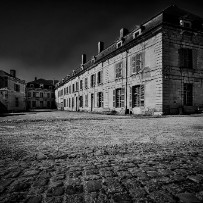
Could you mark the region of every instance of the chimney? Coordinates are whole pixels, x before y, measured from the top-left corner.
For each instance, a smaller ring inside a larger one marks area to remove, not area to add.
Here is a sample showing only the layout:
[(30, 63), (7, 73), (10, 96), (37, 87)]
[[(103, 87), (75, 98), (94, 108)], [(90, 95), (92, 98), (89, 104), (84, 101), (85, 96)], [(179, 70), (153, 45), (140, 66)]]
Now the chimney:
[(98, 42), (98, 54), (104, 50), (104, 42), (100, 42), (102, 41)]
[(82, 54), (82, 65), (86, 63), (86, 54)]
[(12, 75), (12, 77), (16, 77), (16, 70), (10, 70), (10, 75)]
[(37, 79), (37, 77), (35, 77), (35, 82)]
[(130, 32), (125, 28), (121, 28), (120, 31), (120, 39), (121, 39)]

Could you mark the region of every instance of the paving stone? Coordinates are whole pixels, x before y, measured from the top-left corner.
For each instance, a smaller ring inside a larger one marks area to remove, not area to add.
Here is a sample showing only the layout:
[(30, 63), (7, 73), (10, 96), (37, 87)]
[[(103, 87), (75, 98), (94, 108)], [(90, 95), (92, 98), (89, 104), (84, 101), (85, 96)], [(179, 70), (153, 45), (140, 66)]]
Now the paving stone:
[(63, 186), (59, 187), (55, 187), (49, 188), (49, 190), (47, 192), (47, 196), (60, 196), (64, 194), (64, 190), (65, 191)]
[(200, 203), (202, 202), (198, 199), (197, 198), (194, 194), (190, 193), (179, 193), (181, 194), (177, 194), (177, 196), (181, 202), (186, 203)]
[(41, 178), (37, 180), (36, 180), (33, 185), (34, 186), (44, 186), (48, 184), (49, 180), (48, 178)]
[(131, 203), (132, 201), (132, 200), (128, 194), (126, 193), (116, 193), (112, 195), (111, 199), (112, 201), (110, 202), (117, 203)]
[(203, 178), (201, 175), (190, 175), (192, 176), (188, 176), (187, 178), (197, 183), (198, 183), (202, 182)]
[(45, 202), (48, 203), (62, 203), (63, 201), (63, 197), (46, 197)]
[(123, 192), (124, 189), (120, 182), (119, 183), (118, 179), (112, 178), (108, 178), (104, 180), (104, 183), (103, 183), (106, 189), (107, 193), (116, 193)]
[(84, 195), (82, 194), (77, 194), (75, 195), (67, 195), (65, 198), (64, 203), (85, 203)]
[(83, 193), (83, 186), (81, 185), (68, 185), (66, 188), (66, 193), (69, 195), (73, 195)]
[(22, 175), (27, 177), (28, 176), (34, 176), (39, 174), (39, 171), (37, 170), (29, 170), (27, 171)]
[(163, 191), (154, 191), (150, 193), (149, 196), (152, 200), (153, 199), (156, 203), (164, 203), (162, 202), (167, 203), (174, 203), (176, 202), (170, 194), (166, 193)]
[(42, 199), (42, 197), (40, 196), (32, 196), (34, 197), (30, 197), (27, 202), (28, 203), (41, 203)]
[(95, 192), (101, 189), (102, 187), (102, 181), (100, 180), (89, 180), (91, 181), (87, 181), (86, 184), (87, 191), (88, 193), (93, 192)]

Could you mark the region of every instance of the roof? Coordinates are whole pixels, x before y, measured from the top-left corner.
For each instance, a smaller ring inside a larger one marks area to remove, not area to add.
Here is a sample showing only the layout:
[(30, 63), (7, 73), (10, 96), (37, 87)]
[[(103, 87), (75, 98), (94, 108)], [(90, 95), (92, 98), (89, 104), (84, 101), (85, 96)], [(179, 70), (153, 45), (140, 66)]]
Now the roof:
[(13, 78), (19, 82), (24, 83), (25, 83), (25, 80), (22, 80), (16, 77), (14, 77), (10, 74), (2, 70), (0, 70), (0, 76), (3, 77), (7, 76)]
[(47, 80), (40, 78), (42, 79), (38, 79), (27, 83), (28, 84), (32, 83), (33, 84), (39, 84), (50, 85), (54, 85), (59, 81), (57, 80)]
[(202, 18), (183, 9), (178, 8), (176, 5), (172, 5), (162, 11), (151, 18), (144, 23), (139, 26), (135, 26), (135, 28), (128, 33), (122, 40), (123, 40), (123, 44), (124, 45), (119, 48), (117, 48), (117, 46), (118, 40), (114, 42), (100, 53), (94, 56), (94, 60), (92, 60), (92, 58), (83, 65), (83, 68), (79, 67), (78, 68), (74, 70), (74, 74), (72, 76), (66, 77), (60, 82), (58, 83), (59, 85), (60, 86), (82, 73), (86, 70), (92, 68), (96, 65), (103, 60), (104, 60), (108, 57), (106, 56), (110, 56), (114, 53), (117, 54), (119, 50), (123, 51), (125, 46), (129, 45), (129, 43), (135, 42), (136, 39), (138, 43), (139, 41), (140, 43), (140, 37), (137, 37), (135, 40), (133, 37), (133, 33), (137, 30), (142, 29), (142, 34), (141, 36), (143, 36), (153, 29), (157, 27), (159, 25), (164, 22), (178, 26), (179, 26), (179, 20), (182, 19), (189, 20), (195, 22), (201, 22), (198, 26), (200, 27), (197, 29), (202, 29), (201, 24), (202, 23), (203, 23), (203, 18)]

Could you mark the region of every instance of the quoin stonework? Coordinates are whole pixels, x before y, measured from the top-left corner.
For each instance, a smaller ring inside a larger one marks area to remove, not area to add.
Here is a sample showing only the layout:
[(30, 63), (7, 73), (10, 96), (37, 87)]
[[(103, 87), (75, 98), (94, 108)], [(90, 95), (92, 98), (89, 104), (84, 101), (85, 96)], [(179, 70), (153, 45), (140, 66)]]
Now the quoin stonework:
[(57, 108), (62, 110), (83, 111), (115, 111), (119, 113), (146, 114), (166, 114), (193, 113), (203, 106), (203, 19), (173, 5), (163, 11), (130, 32), (124, 28), (121, 29), (119, 38), (111, 45), (104, 49), (104, 42), (98, 42), (98, 53), (86, 62), (86, 55), (82, 54), (82, 61), (81, 66), (68, 75), (56, 85), (55, 93)]

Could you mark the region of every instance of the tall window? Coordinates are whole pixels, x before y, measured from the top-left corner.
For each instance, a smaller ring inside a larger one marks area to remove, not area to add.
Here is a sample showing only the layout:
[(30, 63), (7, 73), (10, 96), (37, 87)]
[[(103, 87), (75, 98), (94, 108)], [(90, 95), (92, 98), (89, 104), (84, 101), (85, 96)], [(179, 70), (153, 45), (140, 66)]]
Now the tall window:
[(72, 99), (72, 109), (74, 106), (74, 96)]
[(179, 64), (180, 68), (193, 68), (193, 64), (192, 53), (192, 49), (186, 48), (182, 48), (180, 49), (179, 50)]
[(103, 107), (103, 92), (98, 92), (97, 95), (97, 107)]
[(66, 93), (66, 88), (64, 88), (64, 96)]
[(92, 74), (94, 75), (91, 75), (91, 87), (95, 87), (96, 79), (96, 74)]
[(15, 106), (18, 107), (19, 107), (19, 98), (17, 96), (15, 99)]
[(71, 106), (71, 98), (69, 98), (69, 109)]
[(85, 78), (85, 87), (87, 90), (88, 86), (88, 78)]
[(116, 78), (118, 78), (122, 77), (122, 72), (123, 64), (124, 63), (120, 62), (116, 64), (115, 68), (115, 72)]
[(132, 107), (135, 107), (144, 106), (144, 85), (136, 85), (138, 86), (133, 86), (132, 89)]
[(68, 87), (66, 87), (66, 88), (66, 92), (68, 95), (69, 91)]
[(47, 93), (47, 98), (50, 98), (50, 93)]
[(76, 91), (78, 91), (78, 82), (76, 82)]
[(99, 71), (97, 75), (97, 83), (99, 86), (102, 82), (102, 76), (103, 72), (101, 71)]
[(184, 83), (184, 105), (188, 106), (192, 106), (193, 104), (193, 84)]
[(88, 95), (89, 94), (85, 95), (85, 106), (88, 107)]
[(14, 84), (14, 89), (16, 92), (20, 92), (20, 85), (18, 84)]
[(33, 92), (33, 97), (36, 97), (36, 92)]
[(82, 107), (83, 107), (83, 96), (80, 96), (79, 99), (79, 106)]
[(36, 101), (32, 101), (32, 107), (35, 108), (36, 106)]
[(28, 97), (31, 97), (31, 92), (28, 92)]
[(64, 107), (66, 107), (66, 99), (64, 99)]
[(72, 92), (74, 92), (75, 91), (74, 86), (74, 84), (72, 84)]
[(140, 53), (136, 55), (131, 58), (131, 62), (132, 74), (136, 74), (139, 73), (140, 69), (141, 71), (142, 65), (142, 57), (141, 53)]
[(43, 98), (43, 92), (40, 92), (40, 97)]
[(69, 92), (71, 95), (71, 86), (69, 86)]
[(125, 90), (125, 88), (119, 88), (114, 90), (113, 91), (113, 106), (116, 108), (124, 107)]
[(80, 80), (80, 90), (84, 89), (83, 88), (83, 80)]

